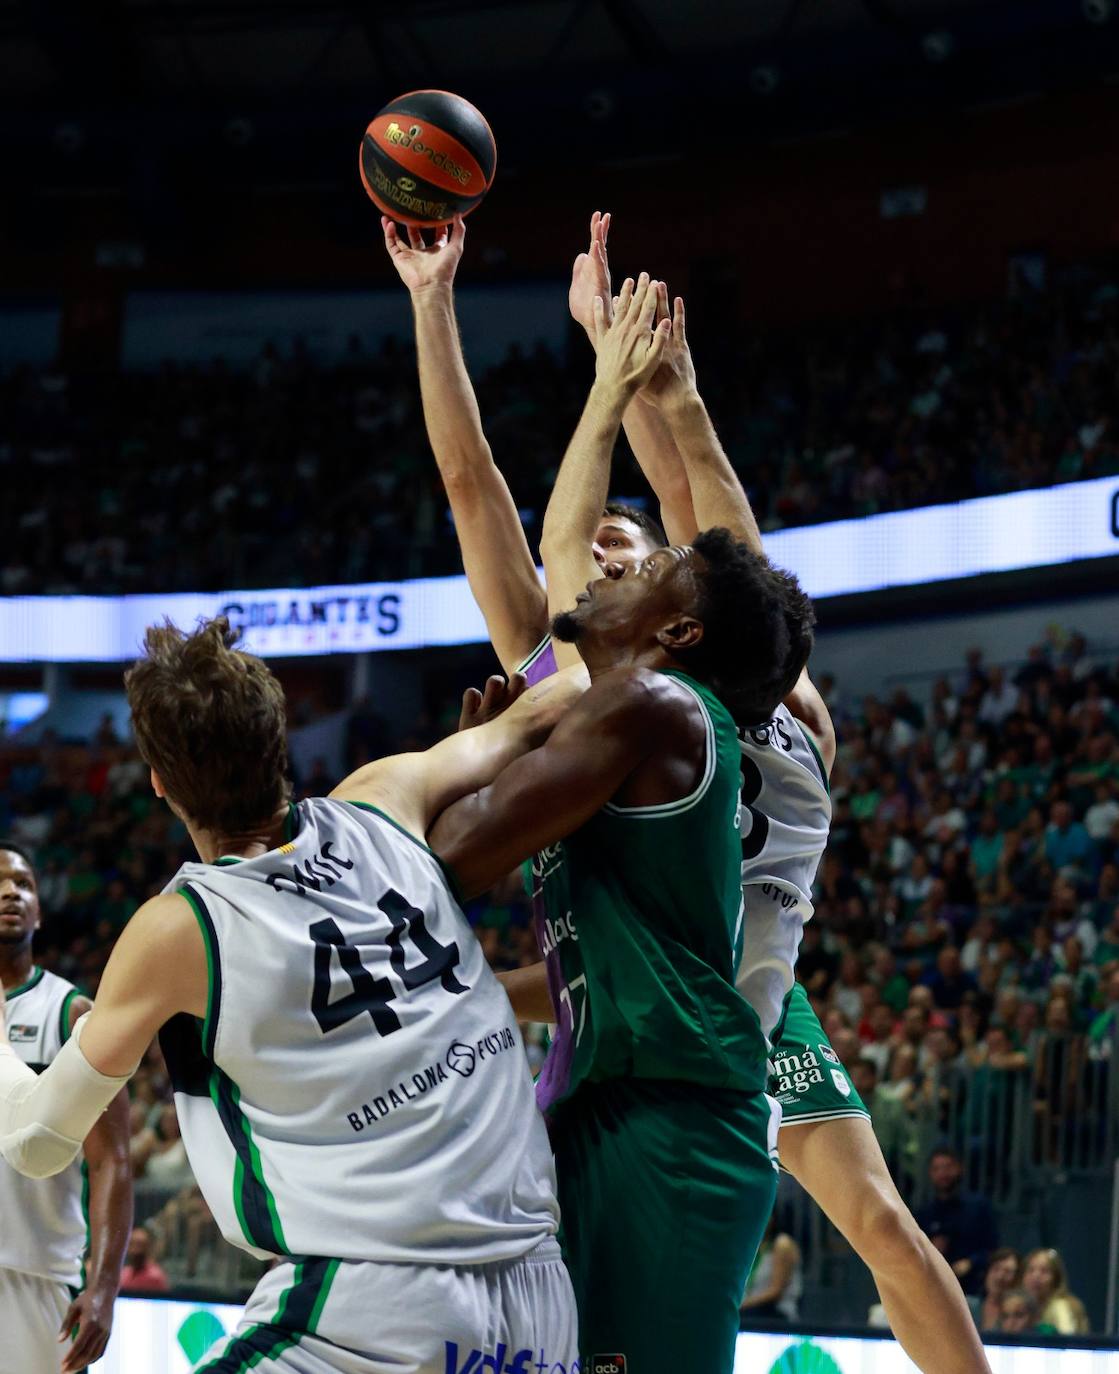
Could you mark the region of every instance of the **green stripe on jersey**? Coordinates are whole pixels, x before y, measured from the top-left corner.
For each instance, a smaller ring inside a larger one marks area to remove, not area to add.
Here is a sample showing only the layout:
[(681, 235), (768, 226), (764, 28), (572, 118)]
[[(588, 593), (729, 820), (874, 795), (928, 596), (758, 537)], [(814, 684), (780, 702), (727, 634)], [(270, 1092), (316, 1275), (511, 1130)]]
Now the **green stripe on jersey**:
[(269, 1322), (252, 1326), (243, 1335), (231, 1337), (225, 1348), (218, 1356), (198, 1367), (196, 1374), (245, 1374), (266, 1359), (274, 1359), (297, 1343), (303, 1335), (315, 1333), (340, 1261), (319, 1258), (303, 1261), (296, 1265), (292, 1283), (281, 1295), (275, 1317)]
[(32, 971), (27, 981), (5, 993), (5, 1001), (11, 1001), (34, 988), (42, 981), (45, 972), (41, 967), (33, 966)]

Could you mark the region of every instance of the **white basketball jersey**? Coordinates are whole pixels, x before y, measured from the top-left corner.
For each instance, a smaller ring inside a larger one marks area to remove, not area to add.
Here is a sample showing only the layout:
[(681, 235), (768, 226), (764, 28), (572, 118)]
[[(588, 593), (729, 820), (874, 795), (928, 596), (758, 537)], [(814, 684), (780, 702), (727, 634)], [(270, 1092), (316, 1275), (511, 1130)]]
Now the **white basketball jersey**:
[(189, 1162), (226, 1239), (256, 1255), (310, 1255), (357, 1261), (461, 1265), (521, 1257), (558, 1228), (552, 1158), (515, 1016), (450, 890), (440, 863), (428, 849), (373, 808), (316, 797), (291, 808), (291, 842), (256, 859), (186, 864), (167, 890), (181, 892), (193, 906), (209, 950), (210, 994), (207, 1018), (175, 1017), (161, 1032)]
[(783, 704), (768, 722), (740, 733), (743, 776), (741, 820), (744, 927), (743, 953), (735, 985), (757, 1013), (767, 1037), (778, 1022), (784, 997), (791, 987), (804, 925), (813, 915), (812, 885), (828, 839), (832, 811), (826, 768), (810, 737)]
[[(82, 1260), (87, 1246), (87, 1223), (83, 1204), (85, 1171), (81, 1156), (58, 1175), (40, 1180), (26, 1178), (0, 1159), (0, 1267), (78, 1287), (82, 1278)], [(68, 1038), (71, 1004), (78, 993), (72, 984), (37, 966), (26, 983), (5, 994), (8, 1037), (17, 1056), (36, 1072), (41, 1072), (53, 1061)]]

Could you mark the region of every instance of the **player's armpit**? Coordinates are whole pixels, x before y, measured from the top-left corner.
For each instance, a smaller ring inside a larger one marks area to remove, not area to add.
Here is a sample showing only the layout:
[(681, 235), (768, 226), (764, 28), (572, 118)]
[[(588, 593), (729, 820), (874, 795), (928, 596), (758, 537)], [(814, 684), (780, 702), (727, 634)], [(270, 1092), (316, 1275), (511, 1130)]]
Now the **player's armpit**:
[(429, 832), (429, 843), (454, 873), (465, 896), (479, 894), (537, 850), (557, 842), (581, 826), (615, 794), (629, 776), (662, 741), (657, 738), (668, 717), (680, 709), (669, 679), (643, 669), (623, 669), (603, 675), (562, 719), (545, 744), (512, 763), (490, 785), (447, 808)]
[(785, 698), (784, 703), (793, 716), (809, 733), (822, 758), (825, 768), (829, 775), (833, 766), (837, 749), (834, 725), (825, 702), (804, 668), (792, 692)]

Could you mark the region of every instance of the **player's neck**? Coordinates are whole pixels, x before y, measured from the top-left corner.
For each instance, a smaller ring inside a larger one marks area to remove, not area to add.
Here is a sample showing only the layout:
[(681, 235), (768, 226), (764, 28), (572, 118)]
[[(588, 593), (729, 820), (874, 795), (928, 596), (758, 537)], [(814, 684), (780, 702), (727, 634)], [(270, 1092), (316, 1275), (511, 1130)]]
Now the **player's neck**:
[(639, 667), (655, 670), (662, 670), (673, 666), (673, 662), (659, 645), (644, 645), (638, 648), (631, 645), (592, 640), (588, 637), (579, 642), (579, 651), (592, 679), (618, 669)]
[(234, 857), (242, 859), (252, 859), (279, 847), (284, 841), (288, 808), (286, 804), (269, 821), (237, 832), (205, 829), (188, 824), (188, 830), (201, 860), (206, 863), (214, 863), (221, 857)]
[(29, 980), (34, 964), (30, 946), (12, 947), (0, 945), (0, 982), (7, 991), (21, 986)]

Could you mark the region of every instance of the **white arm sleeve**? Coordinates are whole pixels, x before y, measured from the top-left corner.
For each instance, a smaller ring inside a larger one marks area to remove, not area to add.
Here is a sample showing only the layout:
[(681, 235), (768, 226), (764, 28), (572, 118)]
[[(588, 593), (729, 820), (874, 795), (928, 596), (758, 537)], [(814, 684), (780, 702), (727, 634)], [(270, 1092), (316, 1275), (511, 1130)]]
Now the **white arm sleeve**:
[(80, 1035), (88, 1012), (76, 1024), (69, 1040), (43, 1074), (37, 1075), (22, 1063), (6, 1041), (0, 1041), (0, 1156), (15, 1170), (31, 1178), (44, 1178), (61, 1172), (76, 1158), (87, 1135), (130, 1076), (108, 1077), (93, 1069), (80, 1049)]

